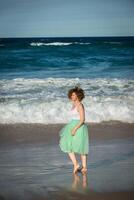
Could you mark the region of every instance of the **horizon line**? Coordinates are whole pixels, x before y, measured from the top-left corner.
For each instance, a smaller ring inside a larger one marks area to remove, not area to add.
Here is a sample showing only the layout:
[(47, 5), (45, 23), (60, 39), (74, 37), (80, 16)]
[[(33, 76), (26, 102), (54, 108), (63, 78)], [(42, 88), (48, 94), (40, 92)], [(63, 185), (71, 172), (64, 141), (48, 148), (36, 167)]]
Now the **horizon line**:
[(0, 37), (0, 39), (10, 39), (13, 38), (11, 39), (19, 38), (17, 39), (22, 38), (93, 38), (98, 37), (96, 38), (110, 37), (134, 37), (134, 35), (129, 35), (127, 36), (38, 36), (24, 37)]

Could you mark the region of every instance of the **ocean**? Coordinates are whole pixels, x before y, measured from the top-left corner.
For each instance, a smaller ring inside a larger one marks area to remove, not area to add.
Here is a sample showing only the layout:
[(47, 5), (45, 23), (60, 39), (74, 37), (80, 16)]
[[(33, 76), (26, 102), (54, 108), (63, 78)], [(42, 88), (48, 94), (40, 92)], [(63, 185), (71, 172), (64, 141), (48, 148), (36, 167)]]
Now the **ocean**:
[(0, 41), (0, 123), (36, 123), (51, 124), (66, 123), (70, 120), (70, 116), (67, 113), (71, 106), (71, 101), (68, 99), (67, 94), (68, 90), (77, 85), (83, 88), (85, 92), (85, 98), (82, 100), (85, 107), (86, 122), (93, 122), (100, 123), (104, 121), (117, 121), (121, 122), (134, 123), (134, 37), (81, 37), (65, 38), (1, 38)]

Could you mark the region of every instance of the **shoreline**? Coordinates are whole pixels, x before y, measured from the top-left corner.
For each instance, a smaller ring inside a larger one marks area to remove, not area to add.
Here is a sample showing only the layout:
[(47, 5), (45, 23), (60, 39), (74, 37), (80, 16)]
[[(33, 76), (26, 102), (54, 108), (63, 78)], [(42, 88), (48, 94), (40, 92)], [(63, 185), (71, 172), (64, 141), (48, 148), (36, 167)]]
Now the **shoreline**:
[(133, 176), (134, 156), (133, 146), (134, 142), (134, 124), (122, 123), (108, 123), (94, 124), (88, 123), (89, 127), (89, 140), (90, 149), (88, 161), (88, 174), (85, 176), (80, 173), (74, 176), (72, 173), (73, 167), (68, 155), (67, 155), (61, 151), (58, 145), (59, 139), (59, 130), (66, 124), (50, 124), (46, 125), (42, 124), (0, 124), (0, 164), (1, 168), (0, 175), (0, 198), (5, 200), (12, 199), (16, 200), (21, 199), (29, 200), (36, 199), (50, 199), (59, 200), (64, 199), (68, 200), (75, 199), (79, 200), (81, 199), (86, 200), (91, 199), (95, 200), (100, 199), (107, 200), (105, 199), (115, 200), (120, 199), (125, 200), (134, 198), (134, 189), (133, 184), (134, 180)]
[[(59, 132), (62, 127), (66, 125), (67, 124), (45, 124), (35, 123), (31, 124), (21, 123), (18, 123), (14, 124), (0, 124), (0, 144), (7, 143), (23, 143), (27, 142), (34, 143), (48, 143), (46, 144), (53, 143), (58, 143), (59, 139)], [(88, 125), (89, 133), (89, 139), (92, 140), (106, 140), (124, 138), (129, 138), (134, 137), (134, 123), (123, 123), (115, 122), (111, 121), (113, 122), (93, 123), (85, 123)]]

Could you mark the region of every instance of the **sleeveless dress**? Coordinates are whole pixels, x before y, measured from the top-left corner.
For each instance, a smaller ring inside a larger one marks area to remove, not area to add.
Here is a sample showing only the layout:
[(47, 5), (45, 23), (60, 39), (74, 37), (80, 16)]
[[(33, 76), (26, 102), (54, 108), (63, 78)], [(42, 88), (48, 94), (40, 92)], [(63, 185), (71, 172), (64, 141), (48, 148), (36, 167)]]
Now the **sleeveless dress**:
[(85, 123), (83, 123), (76, 131), (74, 136), (72, 135), (71, 134), (71, 129), (72, 129), (80, 122), (80, 118), (79, 111), (78, 113), (76, 106), (75, 108), (70, 110), (71, 118), (71, 120), (60, 130), (59, 135), (60, 139), (59, 142), (60, 149), (64, 152), (68, 153), (70, 152), (74, 152), (80, 154), (88, 154), (89, 152), (89, 142), (88, 125)]

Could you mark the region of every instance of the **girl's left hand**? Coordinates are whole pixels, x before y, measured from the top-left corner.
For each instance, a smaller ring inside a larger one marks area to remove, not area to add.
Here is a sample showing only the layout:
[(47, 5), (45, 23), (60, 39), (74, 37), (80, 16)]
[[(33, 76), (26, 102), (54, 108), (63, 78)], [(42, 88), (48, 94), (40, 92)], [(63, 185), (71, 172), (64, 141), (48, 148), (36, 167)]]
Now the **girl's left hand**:
[(71, 135), (74, 136), (76, 132), (76, 129), (73, 128), (71, 131)]

